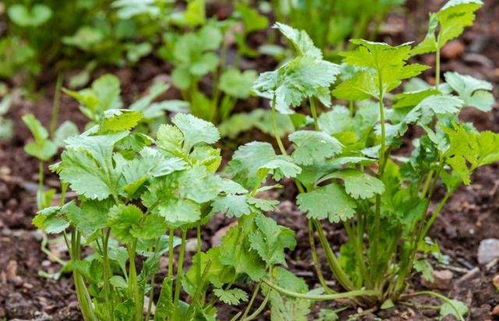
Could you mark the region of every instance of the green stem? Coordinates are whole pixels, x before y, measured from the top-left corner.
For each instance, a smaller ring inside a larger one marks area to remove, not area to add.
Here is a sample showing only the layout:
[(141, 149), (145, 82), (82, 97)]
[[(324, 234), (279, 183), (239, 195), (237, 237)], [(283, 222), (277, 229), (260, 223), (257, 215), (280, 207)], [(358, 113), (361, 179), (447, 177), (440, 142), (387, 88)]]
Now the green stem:
[(174, 306), (177, 310), (178, 306), (178, 302), (180, 297), (180, 292), (182, 284), (183, 274), (183, 266), (185, 254), (187, 231), (185, 228), (183, 231), (182, 229), (182, 238), (178, 263), (176, 280), (175, 284), (174, 301)]
[(331, 269), (338, 281), (346, 290), (350, 290), (354, 289), (354, 285), (348, 276), (341, 267), (337, 258), (330, 246), (322, 227), (320, 223), (316, 219), (311, 219), (316, 228), (320, 242), (324, 250)]
[(168, 277), (171, 279), (173, 276), (173, 272), (174, 252), (174, 230), (172, 227), (169, 231), (169, 248), (168, 267)]
[(103, 234), (102, 245), (103, 264), (104, 274), (104, 291), (105, 295), (106, 307), (108, 310), (109, 316), (109, 320), (114, 320), (114, 310), (112, 292), (110, 283), (111, 275), (111, 271), (109, 258), (108, 253), (108, 245), (110, 234), (110, 228), (105, 231), (103, 230), (104, 236)]
[(453, 302), (453, 301), (443, 295), (440, 294), (436, 292), (430, 291), (420, 291), (418, 292), (417, 292), (405, 295), (402, 296), (401, 299), (405, 299), (413, 297), (418, 296), (426, 295), (433, 296), (449, 304), (456, 313), (457, 318), (461, 321), (465, 321), (461, 314), (459, 310)]
[(140, 294), (140, 291), (137, 276), (137, 272), (135, 263), (136, 251), (136, 240), (128, 250), (129, 258), (129, 278), (128, 287), (130, 292), (130, 296), (131, 296), (134, 303), (134, 307), (135, 311), (134, 318), (135, 321), (141, 321), (143, 318), (143, 295)]
[(263, 301), (257, 309), (250, 315), (242, 320), (243, 321), (250, 321), (256, 319), (261, 313), (266, 306), (269, 300), (269, 295), (266, 295)]
[[(77, 270), (73, 270), (73, 278), (75, 286), (76, 294), (82, 314), (84, 320), (87, 321), (98, 321), (98, 320), (94, 313), (92, 305), (92, 301), (89, 294), (87, 290), (82, 276)], [(71, 237), (71, 245), (70, 249), (71, 259), (74, 263), (75, 262), (79, 261), (80, 256), (79, 252), (80, 244), (80, 236), (78, 232), (72, 230)]]
[(61, 90), (63, 81), (63, 77), (61, 73), (59, 73), (57, 77), (54, 95), (54, 99), (53, 101), (51, 117), (49, 127), (49, 132), (51, 137), (53, 138), (57, 125), (59, 117), (60, 108), (60, 104)]
[[(145, 321), (149, 321), (149, 317), (151, 314), (154, 297), (154, 292), (156, 273), (158, 272), (154, 272), (151, 278), (150, 284), (150, 288), (149, 299), (147, 310)], [(158, 255), (160, 240), (160, 238), (158, 238), (155, 245), (153, 250), (156, 252), (154, 255)]]
[(329, 294), (335, 293), (327, 284), (321, 270), (321, 267), (320, 262), (318, 258), (316, 246), (315, 247), (314, 233), (313, 224), (311, 220), (308, 220), (308, 226), (309, 242), (311, 249), (311, 253), (315, 270), (320, 283), (326, 292), (331, 293)]
[(312, 96), (309, 100), (310, 104), (311, 112), (314, 122), (314, 124), (315, 130), (319, 131), (318, 115), (317, 110), (315, 99)]
[(275, 139), (276, 139), (279, 149), (282, 155), (287, 155), (287, 153), (283, 143), (279, 134), (278, 133), (277, 129), (276, 112), (276, 97), (274, 96), (271, 103), (272, 107), (272, 113), (271, 111), (272, 118), (272, 122), (274, 134)]
[(441, 49), (437, 48), (436, 53), (436, 61), (435, 78), (435, 86), (437, 90), (439, 89), (440, 81), (440, 69), (441, 71), (440, 62), (441, 58), (440, 57), (440, 50)]
[(373, 290), (357, 290), (341, 293), (325, 295), (313, 295), (300, 293), (292, 291), (282, 288), (268, 280), (264, 278), (261, 280), (267, 285), (276, 291), (286, 296), (301, 299), (316, 301), (323, 301), (338, 300), (363, 296), (379, 296), (381, 292)]
[(241, 321), (246, 319), (247, 316), (252, 307), (259, 292), (261, 287), (261, 280), (254, 289), (250, 300), (241, 318)]

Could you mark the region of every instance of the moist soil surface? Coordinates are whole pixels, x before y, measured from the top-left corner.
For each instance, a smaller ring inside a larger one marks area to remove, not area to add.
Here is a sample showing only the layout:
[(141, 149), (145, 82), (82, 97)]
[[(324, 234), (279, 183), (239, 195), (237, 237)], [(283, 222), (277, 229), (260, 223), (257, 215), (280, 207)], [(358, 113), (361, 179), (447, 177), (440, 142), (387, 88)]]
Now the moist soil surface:
[[(82, 320), (77, 304), (71, 277), (67, 274), (58, 275), (61, 267), (53, 257), (67, 259), (67, 254), (60, 240), (50, 239), (47, 245), (45, 236), (31, 225), (31, 220), (35, 213), (38, 163), (24, 153), (23, 146), (31, 137), (20, 118), (24, 113), (33, 113), (47, 126), (52, 106), (55, 77), (48, 72), (40, 77), (38, 98), (33, 102), (17, 97), (8, 115), (15, 123), (15, 137), (8, 142), (0, 143), (0, 320)], [(434, 264), (435, 270), (447, 270), (453, 273), (452, 283), (439, 292), (464, 302), (470, 307), (469, 321), (495, 320), (492, 311), (499, 303), (499, 296), (491, 281), (499, 272), (499, 263), (480, 266), (477, 261), (477, 249), (482, 239), (499, 238), (499, 172), (497, 164), (482, 168), (474, 174), (472, 185), (458, 189), (431, 230), (430, 237), (438, 242), (443, 253), (449, 257), (449, 265)], [(464, 36), (448, 45), (443, 51), (443, 71), (452, 70), (490, 81), (495, 85), (495, 98), (499, 98), (499, 1), (488, 0), (480, 11), (476, 23)], [(288, 255), (289, 269), (306, 280), (312, 288), (318, 284), (311, 265), (311, 257), (308, 244), (305, 219), (292, 202), (296, 192), (291, 183), (274, 196), (282, 201), (279, 209), (271, 215), (281, 223), (297, 231), (298, 247)], [(404, 11), (392, 14), (383, 28), (379, 40), (393, 43), (422, 38), (425, 32), (427, 12), (438, 9), (442, 1), (413, 1), (407, 3)], [(125, 102), (133, 101), (157, 77), (168, 79), (169, 67), (151, 57), (133, 68), (105, 68), (100, 73), (113, 72), (120, 78)], [(381, 311), (346, 310), (341, 313), (340, 320), (348, 320), (349, 316), (357, 315), (354, 320), (424, 320), (439, 320), (438, 311), (420, 309), (418, 305), (431, 305), (439, 302), (428, 298), (415, 298), (410, 305), (400, 305)], [(463, 119), (472, 122), (478, 129), (499, 132), (499, 107), (496, 103), (492, 112), (486, 114), (472, 109), (463, 111)], [(203, 246), (208, 249), (230, 225), (230, 220), (216, 216), (203, 233)], [(60, 120), (71, 120), (81, 126), (86, 122), (79, 112), (77, 104), (70, 98), (62, 95)], [(336, 250), (346, 236), (339, 226), (327, 225), (328, 239)], [(236, 146), (256, 138), (271, 140), (259, 133), (251, 132), (226, 143)], [(220, 320), (229, 320), (238, 310), (232, 307), (219, 306)], [(260, 70), (268, 69), (273, 62), (266, 58), (246, 62)], [(410, 280), (412, 290), (425, 289), (418, 274)], [(46, 182), (47, 187), (57, 187), (56, 177), (49, 173)], [(164, 98), (176, 98), (179, 94), (171, 89)], [(429, 56), (422, 59), (424, 63), (433, 64), (433, 58)], [(270, 320), (268, 313), (264, 313), (259, 320)], [(433, 82), (429, 72), (425, 80)], [(327, 307), (340, 308), (332, 303)], [(230, 150), (223, 154), (230, 157)], [(255, 35), (256, 41), (263, 35)], [(325, 274), (326, 278), (331, 279), (331, 275)]]

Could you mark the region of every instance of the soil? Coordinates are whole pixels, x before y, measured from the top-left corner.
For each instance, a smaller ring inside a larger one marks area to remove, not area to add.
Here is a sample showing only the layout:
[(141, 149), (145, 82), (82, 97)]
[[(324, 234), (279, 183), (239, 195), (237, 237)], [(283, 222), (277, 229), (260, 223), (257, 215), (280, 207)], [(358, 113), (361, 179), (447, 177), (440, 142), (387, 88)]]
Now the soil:
[[(70, 275), (63, 274), (56, 281), (55, 276), (61, 267), (41, 250), (41, 242), (45, 236), (31, 225), (31, 220), (35, 212), (35, 198), (38, 163), (24, 153), (23, 148), (30, 136), (20, 118), (25, 113), (33, 113), (48, 125), (54, 90), (54, 76), (47, 72), (39, 83), (40, 95), (35, 103), (17, 97), (8, 116), (15, 121), (15, 137), (8, 142), (0, 143), (0, 320), (81, 320)], [(460, 188), (447, 205), (431, 231), (430, 237), (438, 241), (443, 253), (449, 257), (449, 265), (436, 268), (452, 271), (454, 275), (450, 287), (441, 293), (464, 302), (471, 308), (468, 320), (475, 321), (495, 320), (490, 311), (499, 304), (499, 296), (492, 283), (492, 278), (499, 273), (498, 263), (486, 267), (478, 265), (476, 255), (480, 241), (487, 238), (499, 238), (499, 172), (497, 164), (480, 168), (474, 176), (472, 185)], [(484, 8), (479, 12), (477, 23), (445, 51), (442, 69), (466, 73), (493, 82), (497, 100), (499, 87), (499, 1), (486, 0)], [(286, 225), (297, 231), (298, 247), (288, 255), (289, 268), (298, 275), (306, 279), (310, 286), (314, 286), (317, 281), (312, 269), (304, 217), (289, 200), (296, 194), (290, 183), (286, 188), (282, 193), (275, 196), (283, 200), (278, 210), (272, 214), (281, 224)], [(380, 36), (380, 40), (398, 43), (423, 37), (428, 11), (437, 9), (443, 1), (424, 1), (412, 0), (407, 3), (404, 11), (391, 15)], [(150, 57), (134, 68), (107, 68), (98, 72), (114, 72), (122, 82), (125, 102), (130, 102), (146, 89), (155, 77), (168, 78), (170, 67)], [(359, 313), (357, 320), (376, 320), (375, 315), (382, 320), (439, 320), (438, 312), (400, 305), (393, 308), (376, 312), (347, 310), (341, 314), (340, 320), (347, 320), (349, 315)], [(463, 119), (474, 123), (478, 129), (499, 132), (499, 109), (497, 103), (491, 114), (469, 109), (464, 111)], [(67, 96), (62, 96), (60, 120), (70, 119), (81, 126), (86, 121), (77, 110), (77, 104)], [(216, 233), (230, 224), (229, 220), (218, 217), (207, 226), (203, 236), (204, 246), (208, 247)], [(345, 240), (344, 232), (337, 226), (327, 226), (328, 238), (335, 247)], [(58, 240), (49, 240), (48, 251), (65, 259), (66, 254)], [(262, 135), (253, 133), (241, 135), (233, 145), (242, 144)], [(264, 69), (274, 63), (266, 58), (261, 61), (249, 61), (249, 65)], [(233, 308), (221, 307), (222, 321), (234, 314)], [(413, 289), (423, 289), (419, 275), (410, 280)], [(426, 298), (416, 298), (413, 304), (436, 304), (434, 300)], [(46, 185), (57, 186), (56, 178), (49, 175)], [(170, 90), (166, 95), (171, 98), (179, 96), (175, 90)], [(427, 63), (431, 63), (432, 57), (422, 58)], [(264, 314), (260, 320), (269, 320), (268, 314)], [(428, 73), (427, 81), (434, 81)], [(257, 33), (256, 41), (263, 36)]]

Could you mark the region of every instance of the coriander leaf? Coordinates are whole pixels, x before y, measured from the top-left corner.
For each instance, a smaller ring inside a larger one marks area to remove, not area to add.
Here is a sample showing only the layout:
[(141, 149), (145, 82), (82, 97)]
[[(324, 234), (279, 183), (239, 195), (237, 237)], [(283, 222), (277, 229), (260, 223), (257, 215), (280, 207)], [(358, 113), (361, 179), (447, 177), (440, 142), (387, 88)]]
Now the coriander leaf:
[(189, 114), (178, 114), (173, 118), (173, 123), (179, 128), (182, 133), (184, 137), (184, 146), (185, 150), (190, 150), (194, 146), (201, 143), (212, 144), (216, 142), (220, 139), (219, 133), (215, 126), (211, 123), (195, 117)]
[(447, 302), (443, 303), (440, 309), (440, 319), (438, 320), (443, 320), (446, 316), (451, 315), (457, 318), (462, 318), (467, 314), (469, 310), (467, 306), (463, 302), (456, 300), (451, 299), (450, 302)]
[(248, 300), (248, 296), (247, 293), (240, 289), (236, 288), (224, 290), (225, 289), (218, 288), (213, 291), (214, 294), (223, 302), (230, 305), (237, 305)]
[[(307, 321), (310, 311), (311, 303), (309, 300), (299, 299), (287, 297), (274, 290), (270, 290), (271, 315), (272, 321), (286, 321), (290, 320), (299, 321)], [(295, 276), (293, 273), (281, 268), (277, 268), (273, 270), (274, 277), (277, 282), (277, 285), (286, 289), (296, 292), (304, 294), (308, 292), (308, 287), (304, 280)]]
[(101, 121), (99, 131), (101, 133), (106, 133), (119, 132), (131, 129), (135, 127), (143, 117), (142, 113), (135, 111), (128, 110), (124, 109), (113, 109), (109, 110), (106, 110)]
[(268, 218), (263, 215), (257, 215), (255, 219), (255, 223), (258, 229), (249, 235), (250, 247), (257, 252), (262, 259), (269, 265), (285, 264), (285, 256), (284, 249), (294, 249), (296, 242), (294, 232), (287, 228), (280, 226), (272, 219)]
[(229, 68), (221, 75), (220, 80), (219, 88), (227, 94), (236, 98), (243, 99), (248, 98), (252, 90), (252, 86), (257, 77), (257, 73), (253, 70), (249, 70), (242, 72), (235, 68)]
[(68, 207), (72, 205), (72, 202), (70, 202), (61, 207), (62, 206), (58, 206), (48, 207), (43, 209), (39, 211), (32, 221), (33, 225), (40, 229), (49, 234), (57, 234), (62, 232), (70, 226), (69, 222), (65, 219), (64, 215)]
[(342, 151), (342, 145), (336, 138), (332, 137), (326, 133), (321, 131), (300, 130), (293, 133), (288, 138), (294, 143), (295, 149), (292, 155), (296, 162), (303, 165), (312, 165), (314, 162), (319, 163), (338, 154)]
[(469, 131), (461, 124), (455, 123), (452, 128), (443, 127), (443, 130), (448, 136), (450, 146), (446, 154), (446, 161), (452, 168), (454, 172), (462, 179), (465, 184), (470, 184), (470, 174), (476, 169), (481, 166), (493, 163), (499, 160), (499, 134), (488, 131), (478, 133)]
[(86, 236), (88, 236), (105, 227), (108, 220), (108, 214), (113, 203), (107, 200), (103, 201), (85, 200), (87, 201), (81, 202), (79, 207), (74, 204), (69, 205), (67, 209), (67, 217), (73, 226)]
[(157, 145), (162, 149), (175, 156), (180, 155), (185, 156), (182, 150), (184, 139), (182, 132), (176, 127), (171, 125), (167, 125), (163, 124), (159, 128), (157, 132)]
[(293, 45), (297, 52), (301, 56), (309, 56), (318, 59), (323, 59), (322, 52), (314, 44), (312, 40), (308, 34), (304, 31), (295, 29), (285, 24), (281, 23), (275, 23), (274, 28), (278, 29)]
[(463, 100), (465, 105), (477, 108), (482, 111), (486, 112), (491, 110), (494, 102), (494, 98), (491, 92), (493, 88), (491, 83), (474, 78), (468, 75), (462, 75), (456, 72), (449, 72), (445, 73), (445, 81), (452, 89), (458, 93), (459, 97)]
[(376, 178), (360, 171), (354, 170), (342, 170), (344, 171), (339, 171), (332, 174), (329, 176), (339, 178), (343, 180), (345, 185), (345, 189), (347, 193), (351, 196), (356, 199), (365, 199), (370, 198), (377, 194), (382, 194), (385, 190), (383, 182)]
[(49, 135), (46, 129), (42, 125), (39, 120), (35, 118), (35, 116), (31, 114), (27, 114), (22, 117), (23, 122), (24, 122), (31, 132), (34, 138), (34, 142), (28, 143), (24, 148), (25, 152), (30, 155), (35, 157), (40, 160), (45, 161), (49, 160), (56, 154), (57, 150), (57, 145), (48, 139)]
[(227, 217), (231, 218), (232, 217), (240, 217), (251, 213), (251, 209), (248, 205), (248, 197), (245, 195), (228, 195), (223, 197), (219, 197), (215, 199), (212, 205), (214, 212), (218, 212), (225, 213)]
[(54, 134), (54, 143), (59, 147), (61, 147), (65, 145), (65, 141), (67, 138), (77, 136), (79, 133), (78, 127), (72, 122), (70, 121), (64, 121), (57, 129)]
[(135, 240), (135, 236), (133, 235), (133, 231), (140, 223), (144, 215), (141, 210), (137, 207), (133, 205), (115, 205), (110, 209), (109, 213), (109, 217), (108, 224), (111, 228), (111, 230), (115, 237), (120, 241), (124, 243), (130, 243)]
[(407, 123), (413, 123), (415, 122), (421, 125), (428, 125), (432, 121), (434, 116), (439, 117), (447, 115), (454, 115), (458, 113), (463, 105), (463, 101), (459, 98), (454, 96), (446, 95), (439, 94), (430, 96), (424, 99), (413, 109), (406, 115), (404, 122)]
[(163, 217), (167, 223), (171, 226), (178, 227), (189, 223), (193, 223), (199, 220), (201, 216), (201, 212), (200, 205), (190, 200), (172, 199), (158, 206), (158, 214)]
[(336, 222), (345, 221), (353, 217), (355, 213), (356, 204), (345, 192), (339, 185), (333, 183), (322, 187), (320, 187), (313, 191), (299, 194), (297, 198), (297, 203), (300, 209), (301, 210), (306, 213), (309, 218), (322, 219), (329, 219), (330, 222)]
[(439, 94), (440, 92), (433, 88), (426, 88), (428, 89), (423, 89), (416, 91), (411, 91), (398, 94), (394, 96), (395, 102), (393, 105), (393, 108), (399, 108), (412, 107), (418, 105), (421, 101), (430, 96)]
[(260, 184), (266, 177), (268, 173), (272, 174), (275, 179), (280, 179), (284, 177), (295, 177), (301, 170), (298, 166), (293, 163), (290, 157), (275, 154), (273, 147), (269, 143), (259, 142), (252, 142), (238, 148), (228, 166), (227, 172), (231, 175), (240, 183), (247, 188), (251, 189)]
[(185, 171), (180, 174), (179, 181), (179, 192), (181, 197), (189, 199), (199, 203), (207, 202), (216, 198), (220, 191), (220, 179), (213, 173), (208, 171), (205, 166), (199, 165)]
[(112, 182), (109, 181), (106, 168), (101, 166), (89, 151), (80, 147), (67, 149), (61, 156), (61, 162), (57, 169), (61, 180), (70, 184), (71, 189), (80, 194), (90, 199), (103, 200), (113, 193), (114, 188)]
[(433, 269), (430, 263), (425, 259), (422, 259), (414, 261), (414, 267), (415, 271), (422, 273), (422, 277), (425, 281), (432, 282), (434, 281), (433, 270)]
[(262, 73), (254, 84), (253, 89), (256, 94), (262, 97), (272, 100), (275, 105), (276, 110), (283, 114), (292, 114), (293, 110), (289, 107), (296, 107), (300, 105), (304, 99), (312, 97), (317, 97), (325, 106), (329, 106), (331, 102), (329, 87), (335, 80), (340, 71), (339, 67), (335, 64), (322, 60), (322, 55), (319, 49), (315, 47), (307, 34), (303, 31), (299, 31), (283, 24), (276, 24), (277, 28), (281, 30), (285, 36), (289, 38), (296, 48), (298, 52), (298, 56), (282, 66), (277, 71)]

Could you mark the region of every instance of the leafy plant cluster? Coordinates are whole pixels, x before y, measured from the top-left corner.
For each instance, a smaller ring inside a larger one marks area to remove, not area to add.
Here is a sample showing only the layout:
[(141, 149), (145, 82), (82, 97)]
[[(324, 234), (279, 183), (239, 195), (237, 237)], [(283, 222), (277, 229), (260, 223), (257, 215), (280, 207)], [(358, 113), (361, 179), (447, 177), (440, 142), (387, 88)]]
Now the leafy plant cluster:
[(347, 44), (347, 40), (351, 38), (363, 38), (374, 39), (379, 31), (387, 15), (392, 11), (404, 4), (405, 0), (388, 0), (376, 1), (362, 0), (358, 1), (298, 0), (273, 0), (272, 4), (275, 9), (278, 21), (282, 21), (299, 29), (305, 30), (310, 36), (316, 45), (324, 51), (327, 57), (331, 56), (336, 52), (342, 49)]
[[(174, 18), (192, 29), (188, 33), (168, 32), (164, 35), (165, 47), (161, 54), (174, 63), (173, 84), (182, 90), (184, 101), (156, 101), (169, 86), (155, 83), (148, 93), (125, 109), (120, 96), (119, 79), (107, 74), (94, 81), (89, 89), (64, 91), (77, 100), (89, 123), (81, 135), (69, 124), (47, 130), (30, 114), (23, 119), (35, 137), (25, 150), (45, 163), (52, 160), (59, 147), (64, 147), (59, 162), (50, 167), (61, 180), (60, 205), (52, 206), (55, 191), (45, 191), (40, 174), (39, 209), (33, 223), (47, 233), (63, 235), (71, 257), (66, 269), (71, 271), (84, 320), (217, 320), (219, 303), (240, 306), (231, 320), (255, 320), (269, 305), (272, 320), (309, 320), (313, 301), (334, 301), (353, 306), (390, 308), (417, 295), (432, 295), (444, 301), (439, 308), (442, 319), (450, 314), (463, 321), (468, 309), (463, 303), (431, 291), (409, 292), (409, 280), (416, 272), (431, 280), (431, 260), (447, 261), (436, 243), (426, 235), (453, 193), (461, 184), (470, 184), (473, 171), (499, 160), (499, 133), (477, 131), (472, 124), (459, 121), (459, 113), (465, 106), (489, 112), (494, 101), (490, 83), (454, 72), (446, 72), (440, 80), (440, 49), (474, 22), (475, 13), (482, 4), (480, 0), (451, 0), (430, 17), (428, 34), (421, 43), (395, 46), (358, 39), (351, 40), (352, 50), (341, 52), (342, 64), (330, 63), (306, 32), (278, 22), (275, 27), (292, 44), (294, 55), (272, 71), (257, 75), (252, 71), (240, 71), (236, 62), (227, 68), (225, 34), (234, 24), (201, 19), (202, 1), (190, 1), (186, 10)], [(307, 218), (309, 242), (314, 270), (321, 287), (310, 289), (305, 281), (286, 269), (286, 252), (296, 247), (295, 232), (277, 224), (270, 214), (280, 202), (266, 198), (269, 190), (281, 188), (280, 180), (294, 181), (297, 189), (296, 205)], [(255, 141), (239, 147), (221, 172), (220, 135), (237, 135), (237, 124), (258, 127), (275, 136), (278, 152), (271, 143)], [(218, 245), (207, 249), (202, 244), (202, 229), (218, 213), (236, 221)], [(245, 23), (236, 46), (243, 48), (249, 32), (265, 28), (268, 22), (254, 10), (241, 4), (236, 10)], [(251, 92), (270, 101), (270, 110), (260, 110), (228, 117), (237, 99), (245, 99)], [(417, 78), (428, 66), (410, 62), (412, 58), (425, 53), (436, 53), (434, 85)], [(348, 237), (337, 254), (333, 249), (325, 231), (326, 222), (342, 224)], [(325, 262), (340, 287), (333, 290), (324, 275), (320, 262)], [(336, 320), (333, 310), (322, 310), (317, 320)], [(192, 260), (187, 260), (189, 237), (196, 237)], [(206, 76), (213, 81), (212, 91), (201, 90)], [(408, 129), (417, 126), (423, 133), (417, 137), (409, 136)], [(399, 153), (410, 137), (411, 155)], [(165, 111), (177, 113), (167, 125)], [(68, 189), (76, 194), (72, 199), (65, 197)], [(220, 131), (206, 119), (220, 123)], [(252, 56), (251, 48), (240, 51)]]

